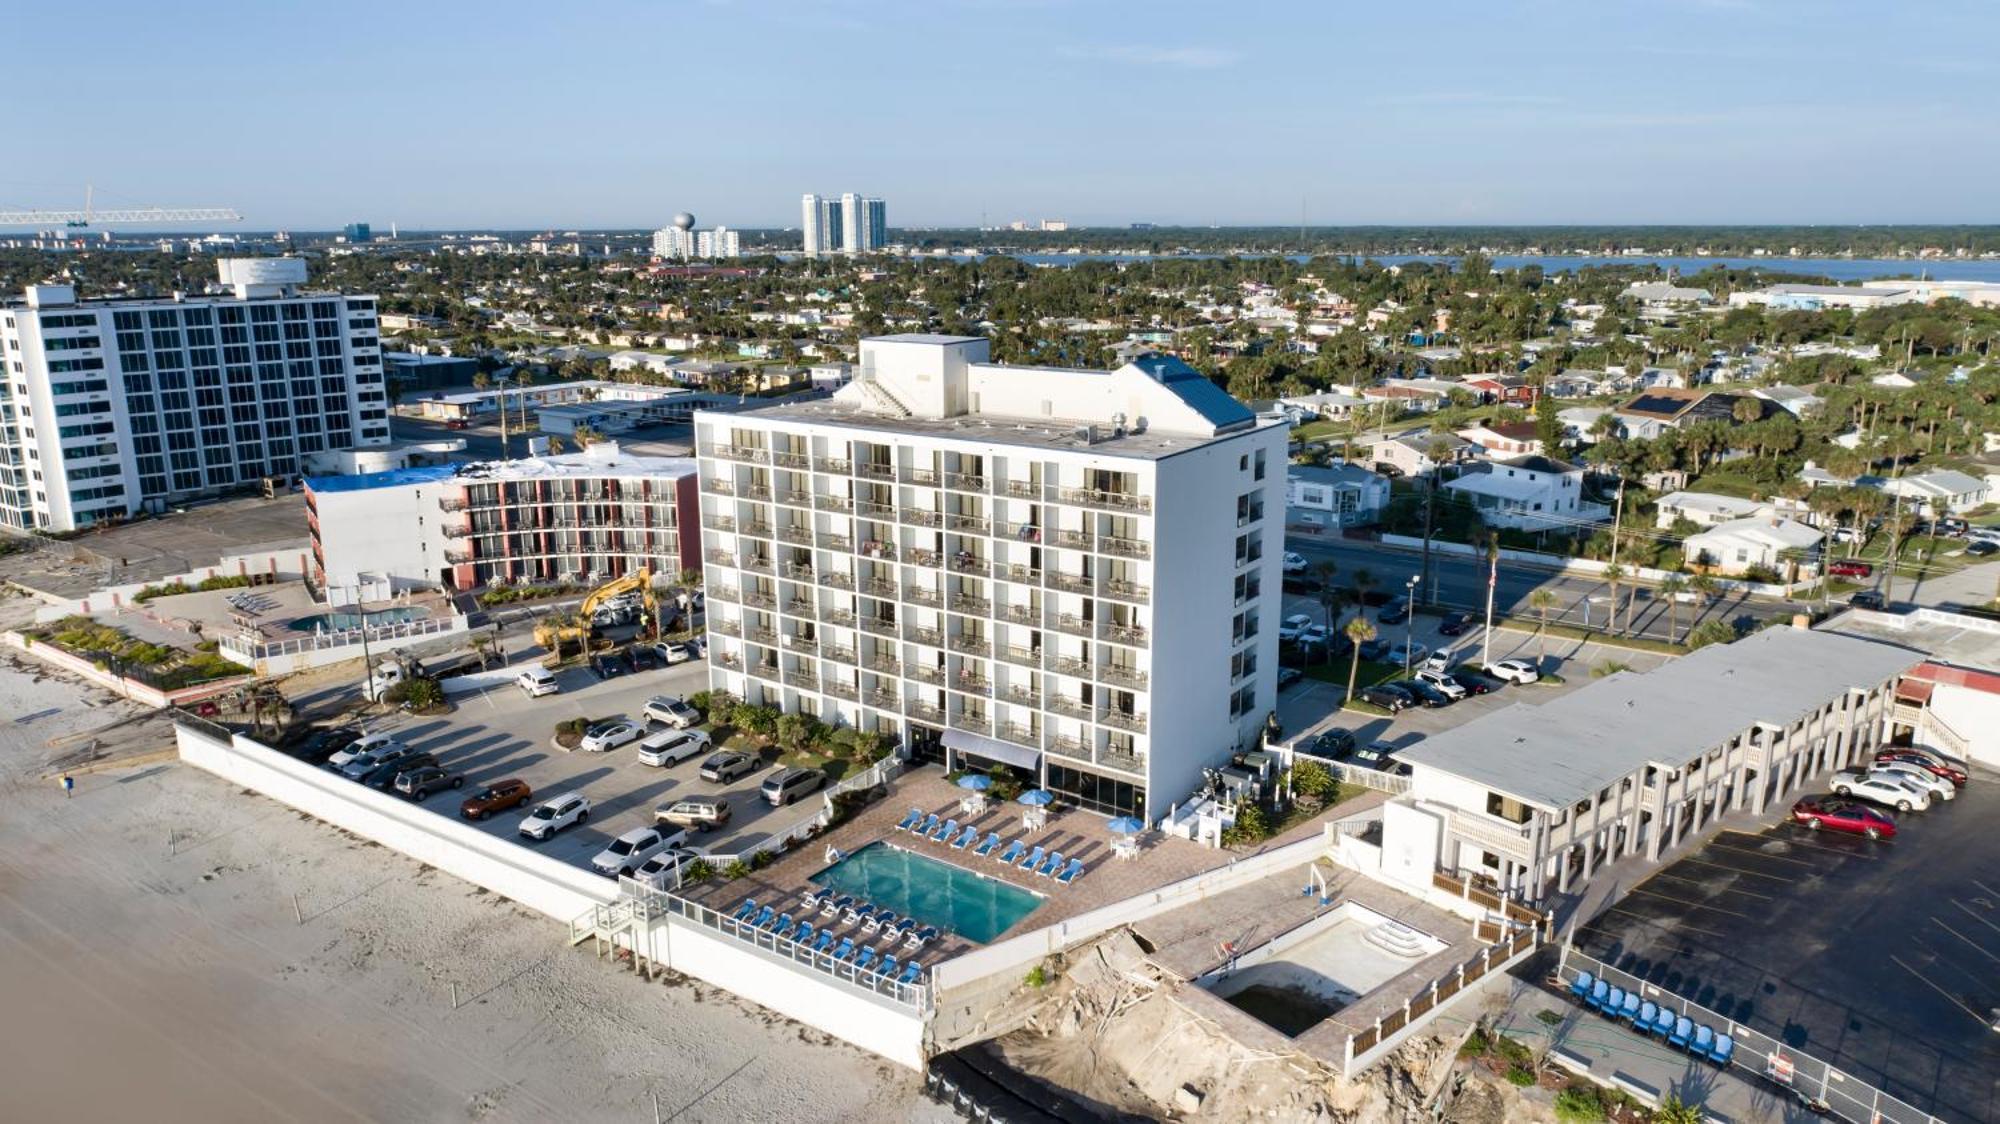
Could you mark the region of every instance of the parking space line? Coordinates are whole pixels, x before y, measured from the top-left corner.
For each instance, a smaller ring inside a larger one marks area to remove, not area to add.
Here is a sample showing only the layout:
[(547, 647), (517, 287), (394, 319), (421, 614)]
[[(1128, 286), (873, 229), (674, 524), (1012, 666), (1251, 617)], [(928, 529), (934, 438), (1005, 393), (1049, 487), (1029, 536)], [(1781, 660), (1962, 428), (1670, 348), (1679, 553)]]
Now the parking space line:
[(2000, 964), (2000, 956), (1986, 949), (1955, 929), (1938, 917), (1934, 916), (1930, 919), (1947, 932), (1956, 937), (1988, 959)]
[(1706, 904), (1692, 899), (1682, 898), (1649, 890), (1643, 887), (1636, 887), (1630, 892), (1647, 894), (1653, 897), (1683, 905), (1747, 919), (1752, 919), (1752, 915)]
[(1671, 926), (1659, 919), (1649, 917), (1618, 907), (1613, 907), (1605, 912), (1619, 914), (1633, 918), (1647, 924), (1666, 929), (1671, 933), (1691, 932), (1723, 940), (1724, 934), (1714, 931), (1699, 928), (1677, 920)]
[(1769, 873), (1745, 869), (1718, 863), (1709, 862), (1689, 856), (1679, 861), (1682, 862), (1711, 867), (1722, 870), (1770, 879), (1781, 882), (1789, 882), (1793, 880), (1793, 875)]
[[(1760, 894), (1734, 887), (1716, 887), (1722, 893), (1735, 893), (1753, 897), (1768, 901), (1775, 900), (1772, 896)], [(1701, 881), (1672, 874), (1668, 870), (1655, 873), (1654, 878), (1665, 878), (1705, 886), (1710, 884)]]
[[(1739, 847), (1732, 847), (1717, 840), (1712, 843), (1717, 848), (1782, 863), (1788, 863), (1805, 866), (1817, 866), (1814, 860), (1774, 854), (1764, 851)], [(1787, 844), (1793, 846), (1812, 846), (1787, 839)]]
[(1980, 923), (1995, 931), (2000, 933), (2000, 926), (1980, 916), (1964, 903), (1952, 898), (1952, 904)]
[(1954, 1004), (1983, 1025), (1987, 1022), (1986, 1018), (1931, 980), (1924, 974), (1906, 964), (1898, 957), (1892, 954), (1889, 959), (1910, 974)]
[(1975, 885), (1996, 899), (2000, 899), (2000, 891), (1997, 891), (1976, 879), (1968, 879)]

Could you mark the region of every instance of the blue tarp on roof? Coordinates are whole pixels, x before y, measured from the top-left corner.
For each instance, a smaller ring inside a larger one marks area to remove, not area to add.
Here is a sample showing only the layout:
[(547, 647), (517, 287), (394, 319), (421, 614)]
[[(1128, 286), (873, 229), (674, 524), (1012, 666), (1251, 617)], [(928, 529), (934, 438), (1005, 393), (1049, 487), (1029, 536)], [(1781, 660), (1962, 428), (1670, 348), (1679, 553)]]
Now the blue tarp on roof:
[(359, 475), (313, 477), (306, 480), (307, 489), (320, 493), (350, 492), (413, 484), (433, 483), (451, 479), (457, 475), (459, 466), (454, 464), (442, 464), (407, 468)]
[(1199, 372), (1177, 358), (1159, 354), (1147, 354), (1134, 359), (1132, 364), (1174, 393), (1218, 429), (1254, 424), (1255, 416), (1251, 410)]

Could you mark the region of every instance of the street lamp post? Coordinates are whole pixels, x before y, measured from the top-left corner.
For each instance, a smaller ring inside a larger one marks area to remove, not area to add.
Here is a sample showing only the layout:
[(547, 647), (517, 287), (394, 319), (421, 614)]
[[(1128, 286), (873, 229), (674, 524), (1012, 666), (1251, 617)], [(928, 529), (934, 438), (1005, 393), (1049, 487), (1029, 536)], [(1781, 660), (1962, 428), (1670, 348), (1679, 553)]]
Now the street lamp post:
[(1406, 679), (1410, 674), (1415, 606), (1415, 591), (1422, 579), (1422, 575), (1414, 575), (1406, 581), (1405, 614), (1406, 640), (1403, 650), (1403, 672)]

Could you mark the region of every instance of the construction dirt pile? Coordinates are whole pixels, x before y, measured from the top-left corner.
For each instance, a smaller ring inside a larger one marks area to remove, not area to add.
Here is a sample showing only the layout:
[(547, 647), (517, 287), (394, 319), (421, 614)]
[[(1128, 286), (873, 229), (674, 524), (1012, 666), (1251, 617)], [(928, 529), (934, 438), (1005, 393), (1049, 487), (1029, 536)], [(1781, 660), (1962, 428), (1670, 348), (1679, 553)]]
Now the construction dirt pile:
[(1107, 1118), (1136, 1117), (1193, 1121), (1280, 1121), (1365, 1122), (1429, 1119), (1424, 1109), (1449, 1073), (1457, 1043), (1419, 1036), (1354, 1082), (1343, 1078), (1338, 1069), (1302, 1052), (1274, 1053), (1240, 1043), (1175, 999), (1183, 984), (1154, 969), (1128, 931), (1120, 930), (1066, 953), (1044, 987), (1024, 987), (1010, 999), (1022, 1027), (994, 1043), (1010, 1066), (1097, 1105)]

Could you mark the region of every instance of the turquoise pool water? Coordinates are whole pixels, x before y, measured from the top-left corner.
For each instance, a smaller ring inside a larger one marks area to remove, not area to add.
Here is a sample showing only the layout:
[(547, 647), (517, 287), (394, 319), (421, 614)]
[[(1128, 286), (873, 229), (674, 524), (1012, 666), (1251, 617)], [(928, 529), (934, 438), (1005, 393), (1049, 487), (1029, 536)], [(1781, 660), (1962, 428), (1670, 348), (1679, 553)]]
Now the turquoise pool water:
[(969, 870), (878, 842), (870, 844), (811, 877), (816, 884), (896, 912), (979, 943), (989, 943), (1041, 904), (1041, 896)]
[[(322, 629), (332, 631), (356, 628), (360, 622), (359, 614), (352, 612), (335, 612), (301, 618), (291, 621), (289, 627), (295, 631), (311, 633)], [(399, 607), (369, 612), (367, 618), (370, 625), (377, 626), (421, 619), (428, 616), (428, 610), (415, 607)]]

